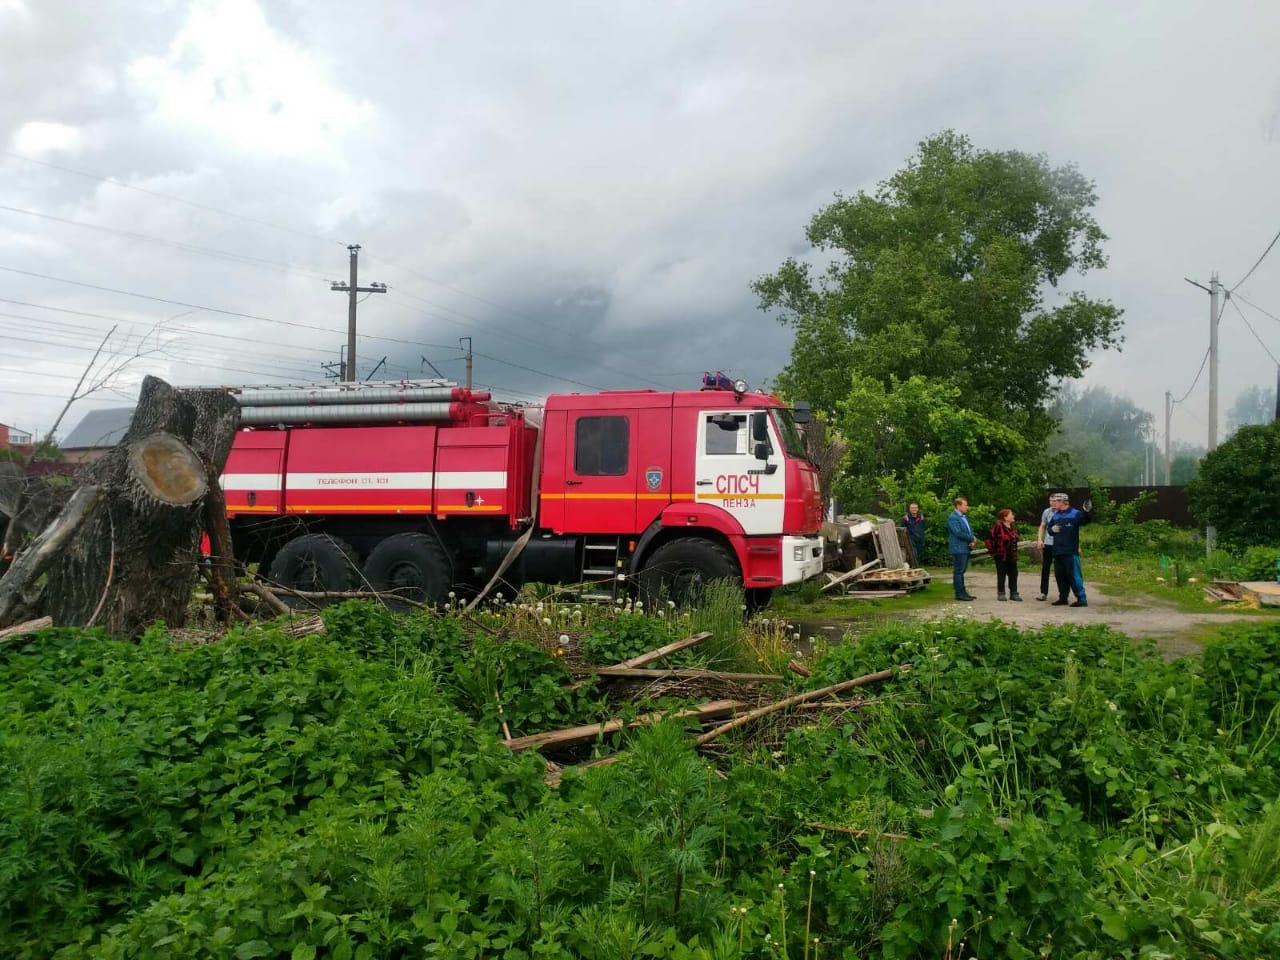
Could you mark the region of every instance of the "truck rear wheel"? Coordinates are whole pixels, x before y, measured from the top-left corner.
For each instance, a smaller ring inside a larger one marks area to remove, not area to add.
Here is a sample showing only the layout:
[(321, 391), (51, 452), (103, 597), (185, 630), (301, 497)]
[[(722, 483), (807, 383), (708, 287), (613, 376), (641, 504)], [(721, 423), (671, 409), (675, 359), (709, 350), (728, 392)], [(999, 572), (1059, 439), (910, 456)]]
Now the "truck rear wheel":
[[(273, 582), (288, 589), (306, 592), (339, 593), (354, 590), (357, 584), (358, 562), (353, 549), (345, 542), (324, 534), (307, 534), (286, 542), (276, 554), (270, 566), (270, 577)], [(287, 596), (281, 597), (287, 605), (296, 607), (311, 605), (307, 599)]]
[(669, 600), (679, 606), (685, 606), (698, 602), (711, 582), (724, 579), (741, 585), (741, 574), (736, 560), (727, 548), (713, 541), (701, 538), (685, 538), (671, 541), (657, 548), (641, 571), (639, 578), (641, 596), (647, 606)]
[(390, 536), (378, 543), (370, 554), (365, 566), (365, 574), (374, 590), (407, 600), (430, 605), (445, 605), (452, 581), (452, 564), (440, 541), (431, 535), (420, 533), (402, 533)]

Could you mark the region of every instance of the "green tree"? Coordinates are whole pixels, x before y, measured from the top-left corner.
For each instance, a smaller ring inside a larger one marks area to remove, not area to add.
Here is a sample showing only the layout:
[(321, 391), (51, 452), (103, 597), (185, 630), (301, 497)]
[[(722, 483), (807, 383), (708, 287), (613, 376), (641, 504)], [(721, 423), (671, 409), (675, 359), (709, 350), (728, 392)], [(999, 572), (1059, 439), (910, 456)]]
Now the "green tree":
[(912, 489), (931, 489), (950, 496), (956, 492), (974, 498), (976, 490), (992, 501), (1018, 503), (1028, 496), (1032, 486), (1025, 455), (1028, 444), (1018, 432), (995, 420), (959, 405), (959, 388), (920, 376), (885, 385), (870, 377), (855, 375), (848, 397), (839, 403), (837, 424), (847, 443), (846, 469), (838, 488), (842, 500), (851, 505), (866, 507), (892, 486), (885, 479), (901, 475), (912, 477)]
[(1275, 418), (1276, 406), (1276, 393), (1274, 388), (1263, 388), (1253, 384), (1241, 391), (1226, 413), (1226, 426), (1228, 435), (1232, 434), (1241, 427), (1247, 425), (1260, 425), (1270, 423)]
[[(791, 358), (777, 381), (784, 394), (807, 397), (818, 410), (834, 415), (850, 396), (850, 375), (878, 382), (890, 391), (918, 376), (954, 391), (954, 406), (1006, 427), (1029, 439), (1023, 457), (1033, 462), (1054, 425), (1047, 406), (1059, 379), (1079, 377), (1087, 367), (1089, 351), (1120, 345), (1121, 311), (1110, 303), (1058, 289), (1063, 278), (1105, 266), (1104, 235), (1091, 213), (1096, 200), (1093, 185), (1072, 167), (1052, 167), (1043, 156), (976, 149), (966, 137), (948, 131), (924, 141), (906, 165), (872, 192), (838, 198), (814, 216), (805, 235), (825, 267), (791, 258), (752, 285), (762, 306), (796, 331)], [(883, 465), (899, 472), (911, 464), (890, 457)]]
[(1059, 421), (1059, 432), (1049, 440), (1048, 450), (1064, 453), (1071, 459), (1072, 471), (1064, 478), (1079, 483), (1087, 477), (1097, 477), (1109, 484), (1137, 483), (1143, 472), (1145, 455), (1152, 429), (1153, 416), (1128, 399), (1099, 386), (1080, 390), (1068, 384), (1063, 386), (1050, 410)]
[(1200, 462), (1206, 452), (1203, 446), (1178, 442), (1174, 442), (1171, 452), (1170, 481), (1173, 485), (1187, 485), (1198, 476)]
[(1187, 486), (1190, 511), (1203, 524), (1214, 526), (1222, 543), (1227, 546), (1244, 547), (1276, 542), (1276, 535), (1272, 521), (1280, 512), (1280, 420), (1264, 426), (1247, 426), (1240, 428), (1234, 436), (1202, 459), (1198, 478)]

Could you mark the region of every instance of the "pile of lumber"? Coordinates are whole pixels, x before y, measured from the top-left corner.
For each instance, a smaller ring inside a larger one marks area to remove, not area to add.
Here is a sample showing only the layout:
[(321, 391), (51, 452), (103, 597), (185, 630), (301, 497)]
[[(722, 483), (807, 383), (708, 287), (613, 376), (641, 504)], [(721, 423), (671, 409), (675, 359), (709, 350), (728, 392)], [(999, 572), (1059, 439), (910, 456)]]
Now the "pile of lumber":
[[(911, 668), (907, 664), (776, 700), (765, 700), (754, 705), (738, 699), (714, 699), (683, 710), (650, 712), (630, 719), (614, 718), (597, 723), (559, 729), (513, 738), (503, 724), (504, 742), (513, 751), (549, 751), (591, 743), (624, 730), (640, 728), (668, 719), (685, 720), (700, 730), (695, 741), (700, 748), (730, 732), (744, 727), (768, 716), (791, 709), (806, 711), (811, 719), (816, 709), (856, 709), (871, 701), (841, 698), (843, 694), (861, 687), (888, 680)], [(718, 671), (690, 668), (649, 668), (645, 666), (711, 638), (711, 633), (701, 633), (619, 663), (605, 666), (579, 666), (570, 668), (574, 674), (603, 678), (724, 680), (740, 683), (774, 683), (784, 679), (779, 675)], [(547, 760), (547, 782), (552, 785), (559, 784), (564, 768)], [(582, 764), (578, 768), (604, 765), (616, 761), (618, 753)], [(792, 662), (791, 670), (806, 677), (810, 672), (801, 664)]]

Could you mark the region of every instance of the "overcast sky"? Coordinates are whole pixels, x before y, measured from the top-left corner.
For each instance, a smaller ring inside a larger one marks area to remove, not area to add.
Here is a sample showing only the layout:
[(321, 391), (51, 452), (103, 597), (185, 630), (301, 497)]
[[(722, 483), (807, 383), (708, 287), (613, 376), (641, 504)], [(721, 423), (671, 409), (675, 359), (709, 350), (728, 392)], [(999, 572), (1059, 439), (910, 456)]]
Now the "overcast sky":
[[(0, 0), (0, 421), (44, 434), (107, 330), (115, 363), (142, 352), (105, 390), (76, 405), (58, 432), (65, 435), (87, 409), (126, 403), (146, 371), (186, 384), (318, 381), (345, 342), (346, 302), (327, 282), (347, 277), (347, 243), (362, 243), (361, 278), (391, 287), (360, 305), (359, 375), (384, 358), (391, 376), (464, 375), (458, 337), (473, 338), (476, 380), (515, 400), (555, 391), (696, 384), (703, 369), (722, 369), (759, 383), (775, 375), (789, 355), (790, 333), (758, 308), (748, 285), (790, 255), (805, 255), (804, 225), (836, 193), (869, 189), (899, 168), (921, 138), (953, 127), (982, 147), (1040, 152), (1096, 180), (1111, 266), (1079, 283), (1125, 308), (1125, 349), (1096, 356), (1088, 377), (1153, 412), (1162, 432), (1165, 390), (1180, 398), (1192, 385), (1208, 344), (1208, 297), (1182, 278), (1237, 284), (1280, 227), (1280, 5), (1271, 0), (1044, 3), (840, 2), (456, 3), (296, 0)], [(1242, 387), (1274, 385), (1280, 348), (1280, 245), (1237, 292), (1272, 315), (1228, 305), (1221, 326), (1222, 416)], [(1203, 442), (1207, 428), (1207, 371), (1174, 414), (1173, 439)]]

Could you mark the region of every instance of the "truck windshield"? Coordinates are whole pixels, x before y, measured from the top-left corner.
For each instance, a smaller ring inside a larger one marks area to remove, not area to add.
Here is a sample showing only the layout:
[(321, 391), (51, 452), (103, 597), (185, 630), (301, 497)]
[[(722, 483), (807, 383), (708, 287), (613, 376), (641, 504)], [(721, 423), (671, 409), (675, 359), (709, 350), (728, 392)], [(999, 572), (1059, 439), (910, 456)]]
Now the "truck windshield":
[(807, 459), (804, 443), (799, 430), (792, 417), (791, 410), (784, 408), (773, 408), (772, 412), (786, 452), (787, 456), (800, 459)]

